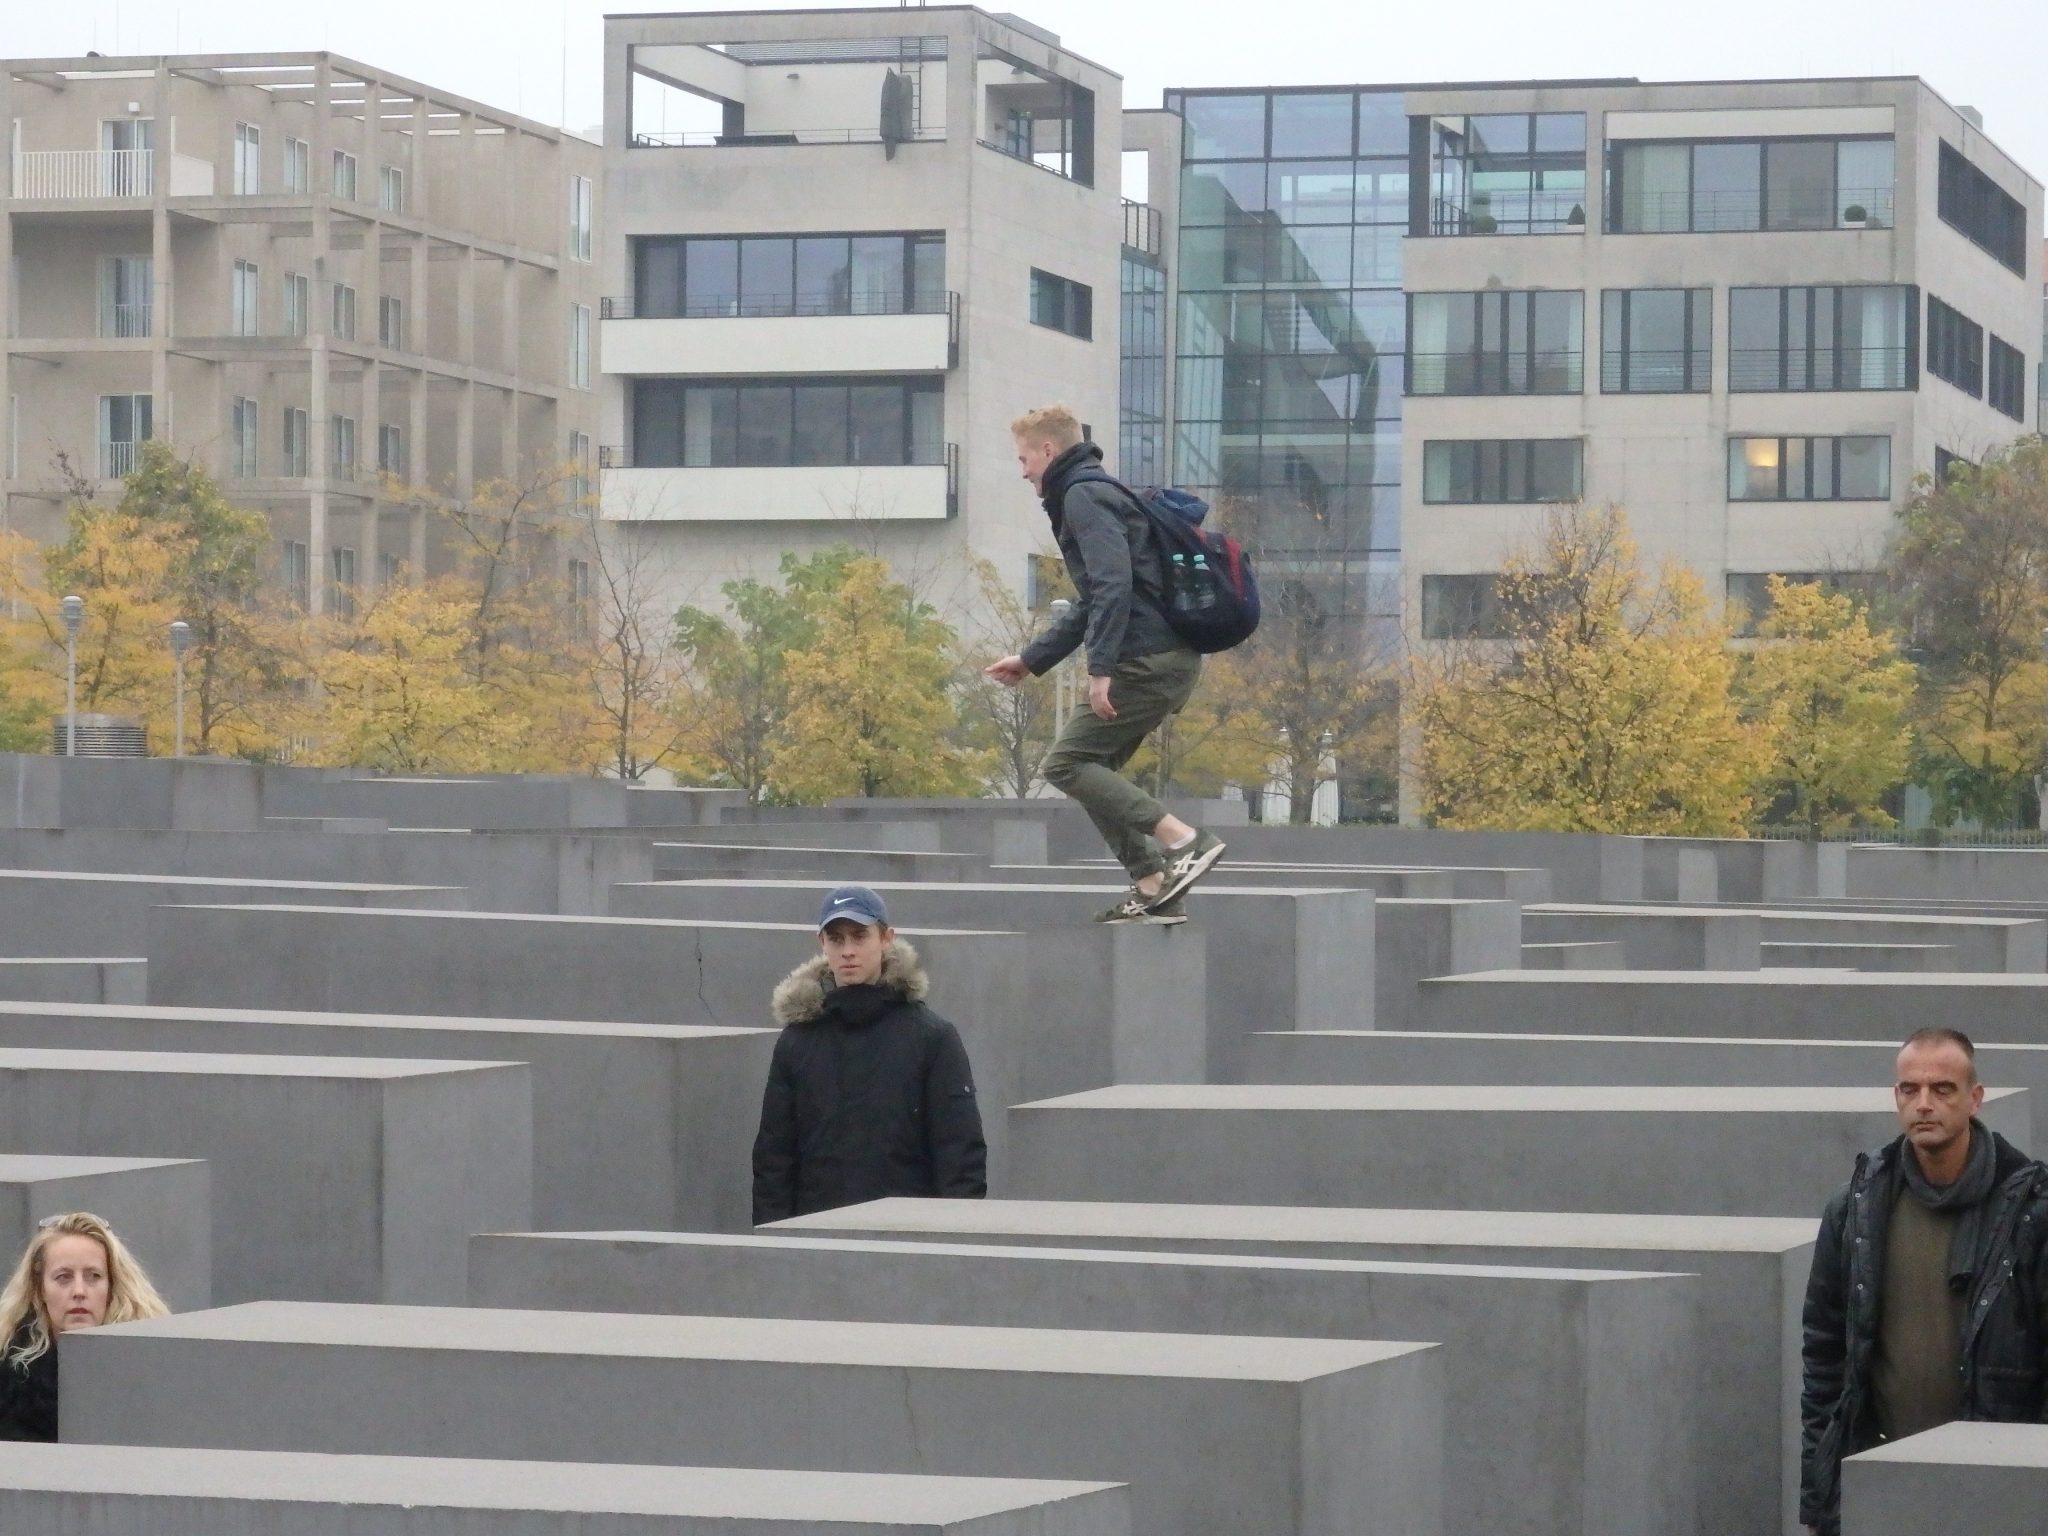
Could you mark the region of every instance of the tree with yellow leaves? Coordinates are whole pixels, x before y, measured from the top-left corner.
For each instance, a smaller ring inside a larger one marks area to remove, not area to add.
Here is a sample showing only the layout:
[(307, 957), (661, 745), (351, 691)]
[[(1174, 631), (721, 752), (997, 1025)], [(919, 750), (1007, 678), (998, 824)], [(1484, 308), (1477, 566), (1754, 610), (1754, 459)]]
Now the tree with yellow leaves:
[(1737, 684), (1744, 714), (1764, 730), (1768, 753), (1759, 801), (1785, 822), (1803, 828), (1809, 836), (1859, 823), (1888, 824), (1878, 800), (1905, 778), (1912, 738), (1907, 719), (1914, 691), (1914, 669), (1900, 657), (1890, 634), (1871, 630), (1865, 608), (1847, 593), (1830, 591), (1816, 583), (1790, 584), (1775, 574), (1768, 581), (1768, 608), (1757, 629), (1761, 644), (1741, 661)]
[(843, 581), (818, 605), (814, 642), (786, 656), (788, 708), (769, 761), (769, 778), (792, 799), (812, 802), (845, 796), (975, 794), (989, 765), (987, 755), (951, 744), (957, 721), (948, 685), (953, 669), (951, 630), (906, 588), (892, 579), (886, 563), (864, 555), (847, 562)]
[(1622, 511), (1564, 507), (1550, 513), (1537, 547), (1507, 560), (1499, 581), (1501, 638), (1455, 646), (1417, 661), (1412, 704), (1421, 740), (1421, 788), (1433, 822), (1450, 827), (1691, 835), (1741, 835), (1763, 760), (1763, 732), (1739, 718), (1732, 695), (1734, 664), (1725, 627), (1709, 612), (1696, 578), (1674, 564), (1647, 580)]

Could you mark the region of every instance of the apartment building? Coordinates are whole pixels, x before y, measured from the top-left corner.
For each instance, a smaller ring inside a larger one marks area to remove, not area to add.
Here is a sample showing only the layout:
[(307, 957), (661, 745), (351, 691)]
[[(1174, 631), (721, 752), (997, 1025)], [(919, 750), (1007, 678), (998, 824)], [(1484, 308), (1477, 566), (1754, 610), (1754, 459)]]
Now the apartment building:
[[(984, 559), (1014, 592), (1032, 594), (1036, 557), (1050, 544), (1042, 512), (1018, 473), (1006, 425), (1028, 406), (1064, 399), (1111, 448), (1119, 431), (1120, 260), (1126, 219), (1119, 185), (1120, 80), (1026, 23), (964, 7), (612, 17), (606, 21), (602, 343), (602, 504), (609, 529), (638, 541), (674, 601), (715, 601), (722, 581), (773, 574), (780, 556), (846, 542), (880, 554), (957, 620), (985, 611), (969, 562)], [(1150, 229), (1155, 264), (1165, 231)]]
[(438, 497), (468, 498), (486, 480), (533, 485), (566, 464), (594, 463), (599, 147), (554, 129), (329, 53), (17, 60), (0, 65), (0, 122), (9, 132), (6, 195), (0, 206), (0, 396), (6, 406), (5, 522), (41, 540), (55, 536), (75, 484), (112, 498), (143, 440), (162, 438), (215, 473), (236, 502), (265, 511), (276, 531), (279, 579), (310, 612), (326, 612), (410, 568), (430, 571), (445, 559), (423, 506)]

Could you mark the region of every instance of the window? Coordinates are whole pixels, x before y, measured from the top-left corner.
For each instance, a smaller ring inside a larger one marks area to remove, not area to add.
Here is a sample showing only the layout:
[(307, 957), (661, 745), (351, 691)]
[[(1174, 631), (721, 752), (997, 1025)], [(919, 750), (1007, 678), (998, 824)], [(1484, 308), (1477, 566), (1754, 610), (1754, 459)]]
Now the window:
[(152, 257), (144, 256), (107, 256), (99, 259), (98, 334), (104, 338), (129, 338), (146, 337), (150, 334), (153, 275)]
[(590, 472), (593, 457), (591, 440), (588, 434), (578, 431), (568, 433), (567, 448), (567, 460), (571, 470), (569, 489), (573, 507), (580, 509), (592, 502), (593, 490)]
[(306, 274), (286, 272), (283, 281), (284, 321), (284, 335), (304, 337), (308, 332), (310, 301), (310, 279)]
[(1168, 483), (1165, 385), (1166, 379), (1166, 275), (1159, 266), (1127, 249), (1120, 260), (1119, 397), (1118, 473), (1131, 485), (1162, 485)]
[(149, 394), (120, 394), (99, 396), (99, 472), (102, 479), (122, 478), (133, 472), (136, 466), (137, 445), (152, 437), (153, 399)]
[(1725, 574), (1725, 597), (1735, 623), (1734, 633), (1740, 638), (1754, 638), (1772, 609), (1769, 585), (1772, 574), (1791, 585), (1817, 585), (1830, 592), (1845, 592), (1865, 603), (1873, 597), (1879, 578), (1868, 572), (1730, 572)]
[(568, 598), (572, 614), (579, 623), (588, 623), (593, 589), (590, 564), (584, 559), (572, 558), (568, 561)]
[(710, 380), (640, 379), (633, 384), (633, 462), (640, 467), (777, 467), (799, 465), (901, 465), (943, 463), (943, 383), (934, 378), (806, 378), (768, 380)]
[(255, 264), (238, 258), (233, 264), (231, 279), (231, 316), (230, 333), (237, 336), (252, 336), (260, 334), (260, 294), (259, 271)]
[(1033, 324), (1060, 331), (1083, 340), (1091, 339), (1092, 331), (1092, 289), (1087, 285), (1034, 268), (1030, 273), (1031, 289), (1030, 317)]
[(1887, 390), (1914, 388), (1916, 289), (1893, 285), (1736, 288), (1730, 289), (1729, 390), (1736, 392)]
[(1505, 635), (1496, 575), (1489, 574), (1468, 575), (1424, 575), (1421, 580), (1422, 634), (1426, 640), (1497, 639)]
[(347, 284), (335, 283), (332, 296), (332, 334), (343, 339), (351, 339), (355, 336), (356, 316), (356, 290)]
[(572, 175), (568, 181), (568, 209), (567, 254), (572, 261), (586, 262), (592, 261), (593, 203), (593, 183), (590, 177)]
[(251, 196), (261, 194), (260, 132), (257, 126), (242, 122), (235, 122), (233, 130), (233, 194), (240, 196)]
[(1419, 395), (1576, 394), (1583, 388), (1583, 295), (1575, 291), (1492, 290), (1483, 292), (1414, 294), (1409, 297), (1408, 393)]
[(332, 151), (331, 168), (331, 191), (333, 196), (347, 200), (355, 200), (357, 195), (357, 161), (354, 155), (337, 149)]
[(330, 419), (330, 464), (332, 473), (341, 478), (354, 478), (356, 466), (356, 420), (351, 417), (336, 415)]
[(286, 477), (303, 478), (309, 474), (310, 445), (310, 425), (309, 414), (304, 408), (288, 407), (283, 411), (283, 472)]
[(1934, 481), (1937, 486), (1945, 486), (1957, 470), (1974, 468), (1974, 462), (1937, 445), (1934, 455)]
[(406, 472), (406, 464), (403, 429), (398, 424), (380, 423), (378, 428), (377, 461), (379, 471), (403, 478)]
[(1436, 235), (1569, 233), (1583, 231), (1586, 214), (1586, 121), (1583, 113), (1512, 114), (1439, 118), (1432, 120), (1429, 216), (1411, 232)]
[(403, 169), (396, 166), (387, 165), (379, 167), (379, 208), (387, 212), (401, 213), (405, 211), (405, 174)]
[(936, 313), (945, 309), (944, 236), (924, 233), (776, 235), (737, 237), (650, 237), (634, 240), (635, 290), (632, 313), (640, 318)]
[(569, 387), (580, 389), (590, 389), (591, 364), (590, 343), (591, 309), (589, 305), (571, 304), (568, 309), (567, 370)]
[(1983, 393), (1984, 353), (1984, 333), (1981, 327), (1930, 294), (1927, 303), (1927, 370), (1930, 375), (1949, 382), (1973, 397), (1981, 398)]
[(310, 145), (308, 141), (296, 138), (287, 138), (284, 143), (283, 166), (284, 191), (288, 194), (306, 194), (310, 192)]
[(1740, 437), (1730, 437), (1727, 450), (1728, 499), (1734, 501), (1890, 500), (1890, 442), (1888, 436), (1802, 437)]
[(255, 400), (236, 396), (231, 406), (231, 450), (230, 475), (240, 478), (254, 478), (258, 473), (258, 405)]
[(1989, 359), (1987, 401), (1992, 407), (2018, 421), (2025, 422), (2025, 358), (2023, 353), (1994, 335), (1989, 338)]
[(403, 302), (398, 296), (381, 295), (379, 299), (379, 341), (382, 346), (396, 350), (404, 350)]
[(1705, 232), (1891, 227), (1895, 200), (1894, 142), (1890, 137), (1618, 142), (1608, 146), (1607, 228), (1614, 233)]
[(357, 581), (357, 554), (352, 547), (334, 547), (330, 553), (333, 611), (341, 617), (352, 618), (356, 613), (355, 592)]
[(1583, 442), (1575, 439), (1429, 441), (1425, 444), (1423, 501), (1430, 504), (1536, 503), (1577, 500), (1582, 490)]
[(389, 587), (397, 584), (401, 581), (402, 569), (400, 558), (394, 551), (380, 551), (377, 563), (377, 574), (380, 587)]
[(283, 543), (282, 558), (282, 575), (288, 599), (303, 610), (310, 606), (310, 567), (308, 546), (301, 541), (288, 540)]
[(2024, 205), (2005, 191), (1959, 151), (1943, 141), (1938, 152), (1937, 204), (1939, 217), (2016, 274), (2026, 274), (2026, 211)]
[(1712, 289), (1670, 289), (1606, 290), (1602, 297), (1601, 390), (1606, 393), (1655, 393), (1706, 392), (1711, 386)]

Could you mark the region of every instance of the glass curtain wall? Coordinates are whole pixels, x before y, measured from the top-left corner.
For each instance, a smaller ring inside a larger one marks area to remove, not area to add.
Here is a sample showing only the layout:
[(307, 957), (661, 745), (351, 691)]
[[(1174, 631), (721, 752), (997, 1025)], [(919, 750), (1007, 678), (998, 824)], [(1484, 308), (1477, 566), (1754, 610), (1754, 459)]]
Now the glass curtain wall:
[(1165, 281), (1163, 269), (1152, 259), (1126, 247), (1121, 263), (1119, 474), (1128, 483), (1143, 487), (1168, 483), (1165, 435)]
[(1178, 276), (1180, 292), (1172, 478), (1231, 508), (1240, 527), (1252, 520), (1266, 561), (1342, 578), (1376, 615), (1398, 611), (1399, 445), (1405, 327), (1399, 248), (1410, 217), (1409, 125), (1400, 93), (1364, 90), (1169, 92), (1165, 104), (1186, 118)]

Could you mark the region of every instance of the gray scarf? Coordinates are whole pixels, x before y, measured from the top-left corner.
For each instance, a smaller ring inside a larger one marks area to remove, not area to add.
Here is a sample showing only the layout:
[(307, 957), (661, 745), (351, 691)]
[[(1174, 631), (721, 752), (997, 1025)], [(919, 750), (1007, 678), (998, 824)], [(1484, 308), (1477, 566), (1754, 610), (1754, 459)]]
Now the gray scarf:
[(1936, 1213), (1956, 1215), (1957, 1219), (1951, 1238), (1948, 1265), (1950, 1289), (1959, 1292), (1967, 1288), (1972, 1275), (1981, 1218), (1996, 1178), (1996, 1154), (1993, 1134), (1971, 1120), (1968, 1157), (1962, 1175), (1947, 1185), (1935, 1185), (1928, 1181), (1910, 1141), (1902, 1139), (1898, 1162), (1899, 1175), (1908, 1194), (1924, 1207)]

